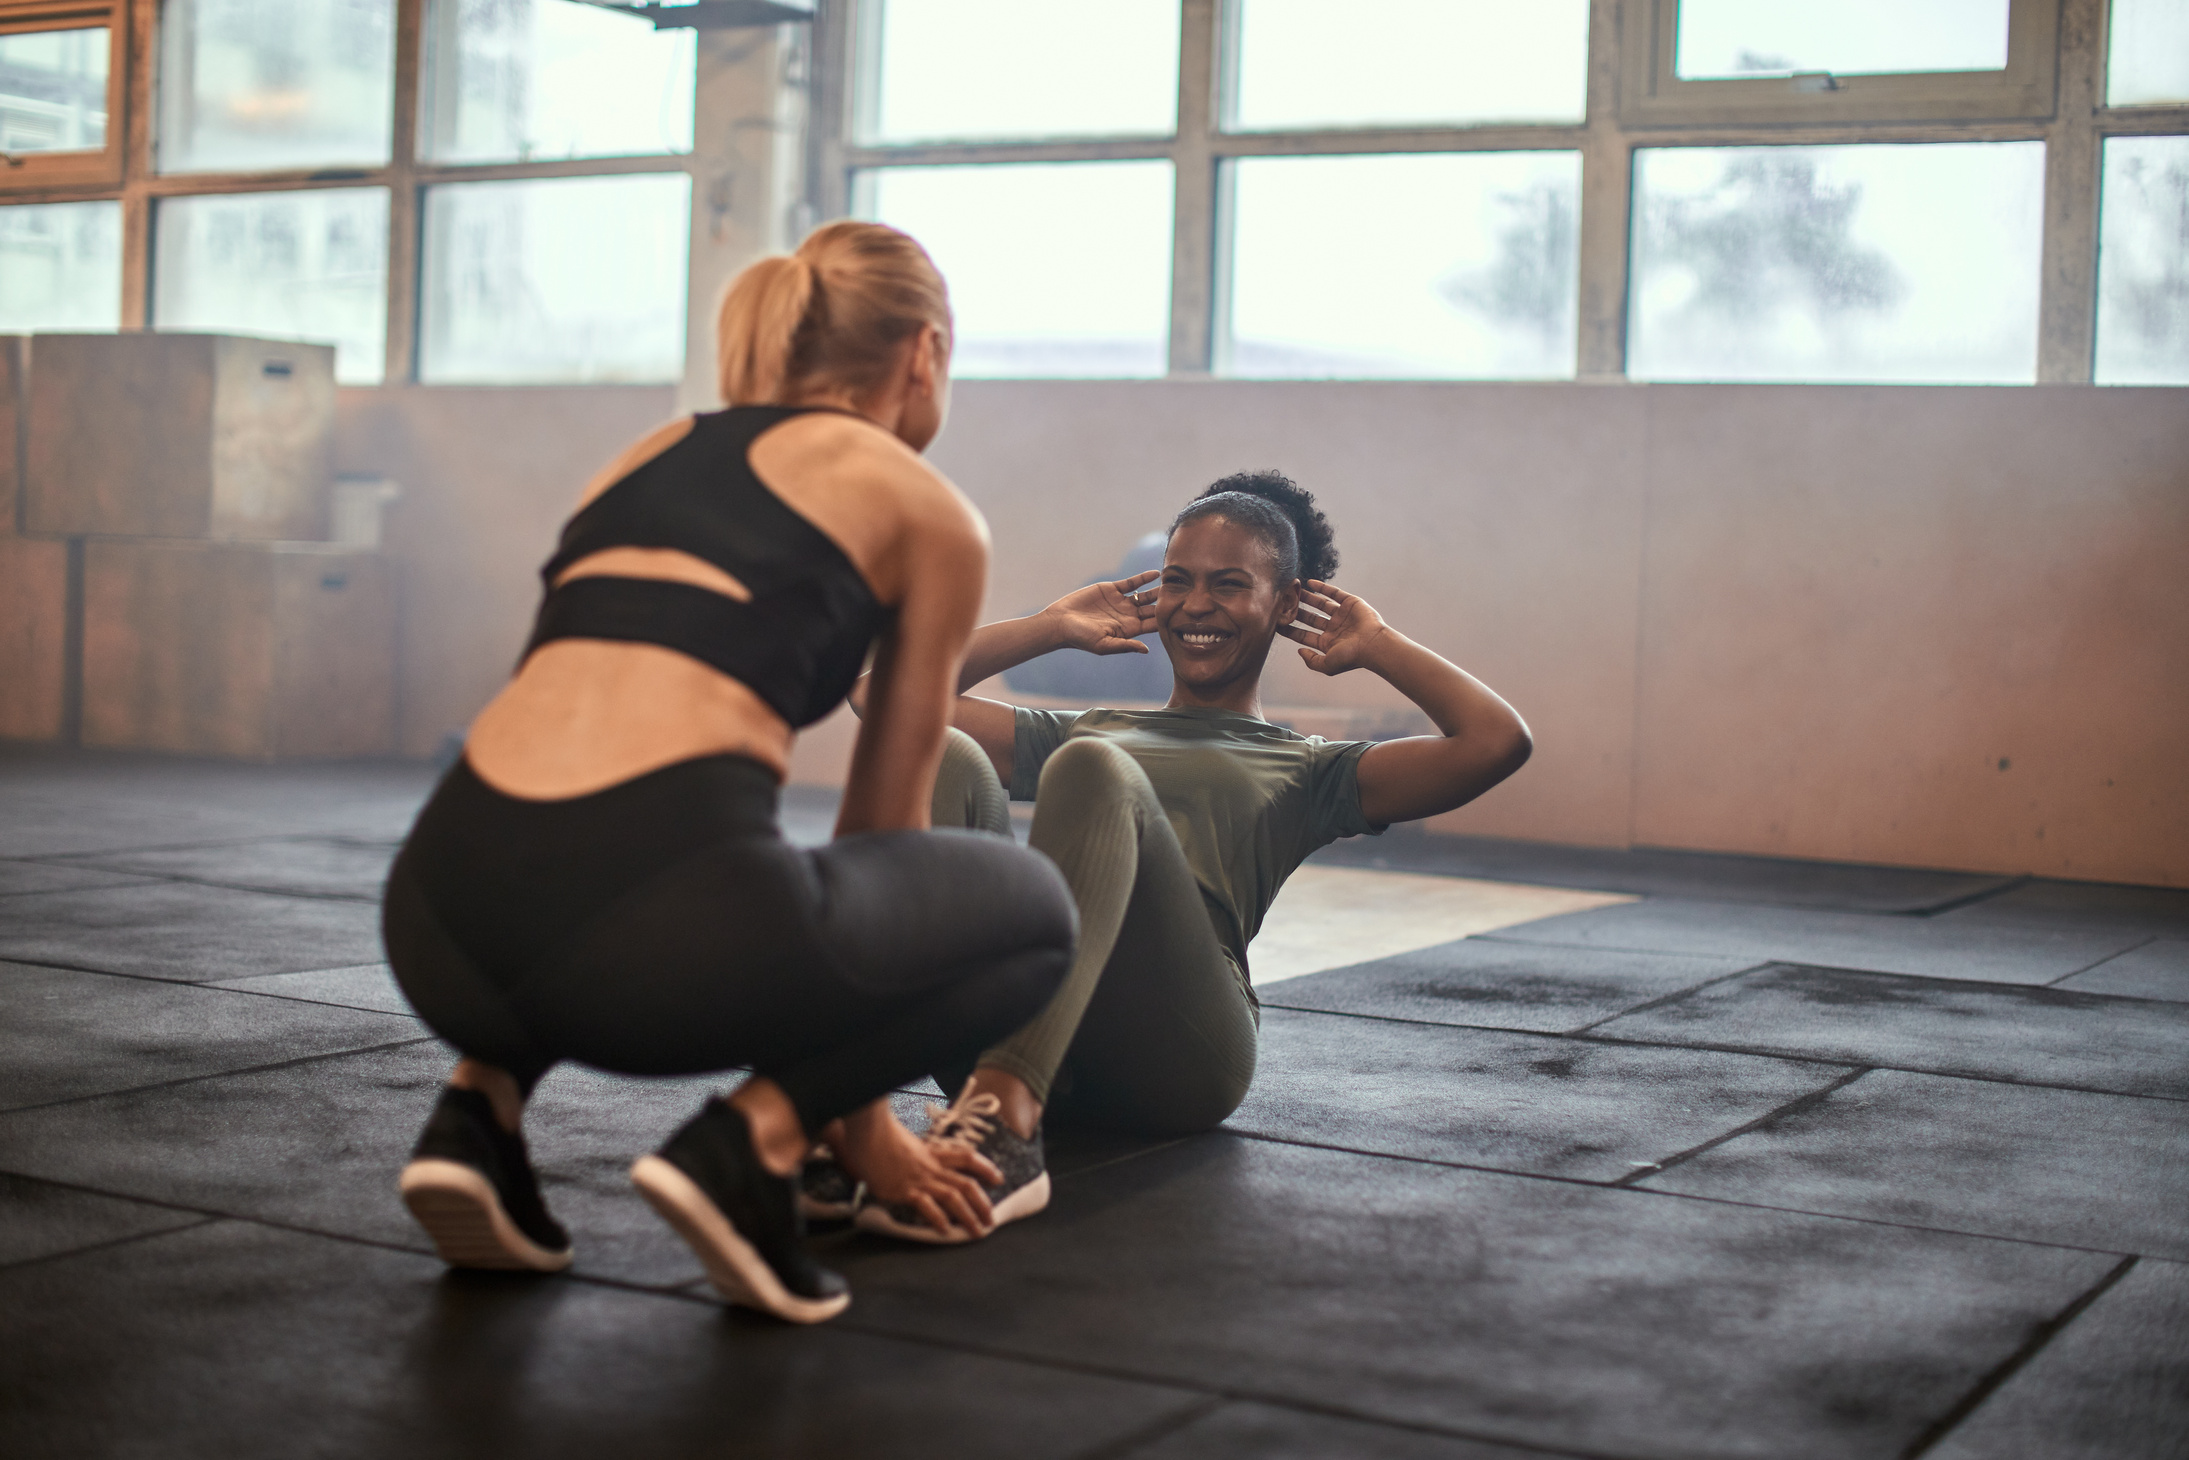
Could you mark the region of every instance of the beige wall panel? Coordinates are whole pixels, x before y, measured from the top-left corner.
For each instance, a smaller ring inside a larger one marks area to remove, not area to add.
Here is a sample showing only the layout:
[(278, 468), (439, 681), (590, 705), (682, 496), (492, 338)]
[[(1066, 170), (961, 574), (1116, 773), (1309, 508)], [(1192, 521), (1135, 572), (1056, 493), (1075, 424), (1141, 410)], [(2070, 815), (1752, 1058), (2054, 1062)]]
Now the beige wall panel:
[(44, 335), (34, 340), (29, 398), (24, 521), (26, 530), (67, 535), (269, 540), (313, 538), (324, 530), (333, 394), (333, 347), (208, 335), (126, 333), (117, 335)]
[(86, 545), (85, 587), (83, 744), (256, 758), (269, 755), (273, 685), (273, 577), (264, 553), (220, 543), (92, 541)]
[(336, 469), (385, 476), (403, 488), (389, 513), (383, 541), (399, 566), (397, 613), (401, 675), (399, 743), (401, 754), (430, 755), (448, 733), (461, 730), (508, 678), (538, 602), (537, 574), (587, 479), (630, 441), (671, 415), (673, 390), (665, 386), (586, 388), (399, 388), (338, 391)]
[(1634, 839), (1647, 844), (2143, 882), (2189, 881), (2189, 454), (2189, 390), (1654, 386)]
[[(1623, 846), (1628, 828), (1644, 390), (1614, 386), (1174, 381), (1121, 383), (967, 381), (956, 386), (951, 421), (931, 455), (987, 513), (996, 543), (987, 612), (1002, 616), (1038, 607), (1084, 578), (1113, 568), (1136, 536), (1162, 527), (1208, 481), (1235, 470), (1276, 466), (1316, 491), (1338, 529), (1342, 584), (1368, 598), (1400, 628), (1473, 670), (1513, 701), (1537, 731), (1538, 755), (1521, 776), (1436, 826), (1445, 830)], [(1270, 706), (1404, 707), (1396, 691), (1362, 671), (1333, 680), (1311, 674), (1280, 644), (1266, 692)]]
[(19, 531), (20, 492), (19, 457), (21, 412), (21, 391), (24, 384), (22, 349), (26, 337), (0, 335), (0, 538)]
[(276, 631), (271, 733), (274, 755), (302, 757), (386, 756), (395, 750), (397, 692), (394, 596), (391, 565), (380, 553), (322, 550), (286, 544), (271, 560)]
[(0, 533), (0, 739), (51, 740), (61, 734), (63, 701), (67, 545), (63, 541), (28, 539)]

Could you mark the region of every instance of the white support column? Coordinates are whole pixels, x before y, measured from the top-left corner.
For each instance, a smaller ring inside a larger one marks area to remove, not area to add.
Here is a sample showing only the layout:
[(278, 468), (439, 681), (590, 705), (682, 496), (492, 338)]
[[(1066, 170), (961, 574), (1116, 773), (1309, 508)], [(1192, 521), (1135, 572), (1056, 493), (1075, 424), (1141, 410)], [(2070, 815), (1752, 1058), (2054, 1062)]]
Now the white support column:
[(794, 218), (803, 190), (807, 26), (786, 25), (769, 29), (700, 30), (698, 38), (695, 138), (689, 165), (693, 191), (688, 285), (686, 366), (676, 405), (680, 413), (720, 406), (716, 381), (714, 318), (722, 288), (742, 268), (757, 258), (791, 247)]

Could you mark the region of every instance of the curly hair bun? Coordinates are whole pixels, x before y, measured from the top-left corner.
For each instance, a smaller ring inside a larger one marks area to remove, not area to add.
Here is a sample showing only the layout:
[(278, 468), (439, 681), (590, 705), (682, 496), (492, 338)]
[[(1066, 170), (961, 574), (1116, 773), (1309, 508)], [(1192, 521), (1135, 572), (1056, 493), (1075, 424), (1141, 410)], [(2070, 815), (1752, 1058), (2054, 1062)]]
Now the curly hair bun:
[(1289, 547), (1296, 548), (1297, 560), (1290, 570), (1302, 579), (1331, 580), (1340, 562), (1332, 525), (1316, 504), (1314, 494), (1279, 471), (1267, 470), (1232, 474), (1210, 485), (1179, 515), (1178, 522), (1221, 509), (1227, 504), (1201, 505), (1218, 496), (1251, 497), (1267, 503), (1292, 525), (1294, 544), (1276, 543), (1281, 564)]

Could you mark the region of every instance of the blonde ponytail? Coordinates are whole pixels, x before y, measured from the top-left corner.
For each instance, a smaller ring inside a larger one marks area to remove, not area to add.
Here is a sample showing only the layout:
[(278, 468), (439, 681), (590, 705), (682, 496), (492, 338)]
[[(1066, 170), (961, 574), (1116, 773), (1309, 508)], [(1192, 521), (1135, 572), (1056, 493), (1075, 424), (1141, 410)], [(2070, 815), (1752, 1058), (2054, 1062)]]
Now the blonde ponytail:
[(923, 248), (903, 232), (878, 224), (845, 221), (826, 225), (807, 237), (794, 254), (766, 257), (740, 272), (724, 294), (717, 327), (719, 382), (724, 401), (731, 405), (774, 404), (815, 389), (841, 391), (858, 398), (882, 382), (902, 342), (930, 323), (940, 329), (947, 352), (953, 323), (945, 284)]

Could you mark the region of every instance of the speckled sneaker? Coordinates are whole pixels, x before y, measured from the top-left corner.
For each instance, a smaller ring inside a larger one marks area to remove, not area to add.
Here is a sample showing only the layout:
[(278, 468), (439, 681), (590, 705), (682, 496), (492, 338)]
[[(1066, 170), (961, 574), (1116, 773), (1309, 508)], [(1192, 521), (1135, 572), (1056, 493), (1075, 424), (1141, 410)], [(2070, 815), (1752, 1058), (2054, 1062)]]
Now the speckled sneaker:
[[(1003, 1182), (986, 1190), (992, 1206), (995, 1228), (1037, 1213), (1046, 1208), (1052, 1191), (1038, 1126), (1030, 1138), (1020, 1138), (1000, 1116), (1000, 1100), (994, 1094), (962, 1095), (951, 1106), (932, 1104), (926, 1141), (976, 1150), (1000, 1170)], [(929, 1225), (912, 1206), (871, 1202), (859, 1209), (854, 1222), (863, 1230), (928, 1244), (957, 1244), (973, 1241), (978, 1234), (955, 1227), (939, 1230)]]
[(851, 1302), (847, 1283), (806, 1253), (795, 1178), (770, 1173), (758, 1157), (745, 1116), (724, 1100), (711, 1100), (655, 1154), (643, 1157), (631, 1168), (632, 1183), (698, 1255), (714, 1288), (727, 1300), (792, 1322), (815, 1323), (837, 1315)]
[(495, 1118), (489, 1098), (476, 1090), (445, 1088), (398, 1183), (405, 1203), (433, 1240), (442, 1259), (453, 1267), (550, 1272), (566, 1269), (573, 1259), (572, 1241), (543, 1205), (522, 1137), (504, 1131)]
[(865, 1197), (864, 1184), (851, 1175), (824, 1143), (813, 1147), (801, 1169), (798, 1201), (801, 1214), (809, 1221), (844, 1221), (852, 1219)]

